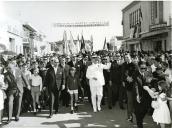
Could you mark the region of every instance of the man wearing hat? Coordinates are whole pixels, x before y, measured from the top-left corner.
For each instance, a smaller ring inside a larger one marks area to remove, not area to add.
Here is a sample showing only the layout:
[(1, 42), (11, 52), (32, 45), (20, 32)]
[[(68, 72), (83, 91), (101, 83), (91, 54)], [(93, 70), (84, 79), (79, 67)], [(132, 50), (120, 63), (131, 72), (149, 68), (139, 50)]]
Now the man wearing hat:
[(100, 63), (98, 63), (98, 59), (97, 55), (93, 55), (92, 58), (92, 64), (89, 66), (88, 67), (86, 74), (86, 76), (89, 80), (91, 95), (92, 102), (93, 108), (93, 110), (94, 112), (101, 111), (101, 107), (100, 106), (103, 94), (103, 87), (105, 84), (105, 82), (103, 74), (103, 69), (109, 69), (111, 65), (109, 62), (107, 65), (104, 65)]

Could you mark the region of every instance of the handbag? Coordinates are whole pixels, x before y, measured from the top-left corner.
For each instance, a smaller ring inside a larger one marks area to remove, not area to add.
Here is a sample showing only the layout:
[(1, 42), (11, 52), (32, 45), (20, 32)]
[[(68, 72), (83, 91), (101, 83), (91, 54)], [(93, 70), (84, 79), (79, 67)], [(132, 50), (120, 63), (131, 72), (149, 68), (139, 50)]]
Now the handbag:
[(157, 100), (153, 100), (151, 104), (151, 107), (155, 109), (158, 109), (159, 107), (159, 102)]

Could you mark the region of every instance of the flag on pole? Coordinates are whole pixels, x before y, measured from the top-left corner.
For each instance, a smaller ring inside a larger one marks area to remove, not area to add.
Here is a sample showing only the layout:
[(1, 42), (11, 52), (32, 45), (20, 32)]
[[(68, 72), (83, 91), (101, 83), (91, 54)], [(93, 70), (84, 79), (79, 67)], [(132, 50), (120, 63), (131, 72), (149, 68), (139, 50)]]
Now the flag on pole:
[(67, 36), (66, 31), (64, 31), (63, 36), (63, 53), (66, 54), (67, 52), (67, 43), (66, 45), (67, 41)]
[(64, 31), (63, 36), (63, 41), (66, 41), (67, 39), (67, 35), (66, 31)]
[(93, 38), (92, 34), (90, 38), (91, 44), (91, 53), (93, 50)]
[(79, 53), (80, 51), (80, 45), (79, 34), (77, 37), (76, 48), (76, 52)]
[(104, 43), (103, 50), (108, 50), (107, 46), (106, 37), (105, 38)]
[(90, 41), (93, 42), (93, 36), (91, 34)]
[(70, 55), (71, 54), (69, 48), (69, 44), (68, 46), (69, 42), (67, 41), (65, 41), (65, 45), (64, 54), (66, 55)]
[(141, 7), (140, 5), (139, 11), (139, 15), (140, 21), (143, 20), (142, 11), (141, 12)]
[[(141, 9), (141, 7), (140, 5), (139, 12), (139, 18), (138, 29), (138, 33), (142, 32), (141, 31), (141, 22), (143, 21), (143, 17)], [(140, 36), (140, 35), (139, 34), (139, 36)]]
[(73, 54), (78, 54), (76, 52), (76, 48), (73, 38), (72, 33), (70, 31), (70, 36), (69, 49), (72, 55)]
[(85, 44), (83, 35), (82, 34), (81, 41), (81, 50), (84, 49), (85, 49)]

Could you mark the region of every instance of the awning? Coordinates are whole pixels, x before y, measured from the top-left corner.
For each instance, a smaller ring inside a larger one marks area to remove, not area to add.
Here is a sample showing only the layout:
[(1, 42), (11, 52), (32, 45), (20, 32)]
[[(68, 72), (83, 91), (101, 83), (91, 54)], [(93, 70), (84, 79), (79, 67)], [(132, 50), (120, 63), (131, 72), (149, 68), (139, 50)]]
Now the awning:
[(166, 33), (170, 31), (169, 29), (162, 29), (164, 30), (159, 30), (153, 31), (146, 33), (145, 33), (141, 35), (141, 39), (153, 36)]
[(133, 44), (137, 44), (140, 43), (140, 38), (133, 38), (131, 39), (127, 39), (123, 42), (125, 42), (129, 45)]

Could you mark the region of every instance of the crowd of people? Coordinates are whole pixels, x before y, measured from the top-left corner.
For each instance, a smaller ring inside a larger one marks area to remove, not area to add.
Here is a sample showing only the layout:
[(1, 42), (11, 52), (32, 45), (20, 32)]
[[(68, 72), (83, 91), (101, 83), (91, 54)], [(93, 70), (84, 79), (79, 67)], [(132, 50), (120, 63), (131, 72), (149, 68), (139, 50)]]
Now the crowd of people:
[[(95, 52), (91, 54), (82, 54), (67, 56), (54, 54), (50, 56), (36, 57), (33, 58), (25, 56), (21, 54), (5, 59), (1, 55), (0, 68), (0, 115), (5, 115), (7, 112), (8, 119), (7, 123), (12, 122), (12, 114), (15, 118), (15, 121), (19, 121), (20, 113), (31, 112), (35, 115), (43, 109), (49, 108), (49, 118), (58, 113), (60, 105), (68, 107), (70, 106), (70, 113), (72, 114), (79, 110), (78, 102), (82, 102), (87, 98), (95, 113), (101, 111), (102, 111), (101, 105), (105, 105), (106, 102), (110, 110), (118, 103), (121, 110), (127, 109), (127, 120), (133, 123), (133, 116), (135, 115), (137, 126), (139, 128), (143, 128), (143, 120), (146, 114), (148, 113), (152, 115), (153, 121), (160, 125), (161, 128), (165, 128), (166, 124), (171, 124), (172, 100), (172, 52), (157, 53), (151, 52), (124, 52), (118, 51), (116, 52), (107, 52), (105, 55), (100, 52)], [(0, 126), (2, 123), (2, 116), (0, 116)]]

